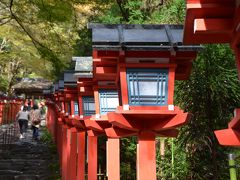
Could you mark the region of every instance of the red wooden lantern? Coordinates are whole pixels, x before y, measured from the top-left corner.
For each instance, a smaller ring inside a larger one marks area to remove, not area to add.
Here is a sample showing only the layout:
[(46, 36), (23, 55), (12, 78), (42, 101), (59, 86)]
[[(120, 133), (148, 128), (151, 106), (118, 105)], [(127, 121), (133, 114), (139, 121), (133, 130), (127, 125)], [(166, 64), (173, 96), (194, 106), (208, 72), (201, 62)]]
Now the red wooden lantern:
[[(97, 84), (94, 90), (96, 109), (96, 116), (90, 119), (97, 123), (101, 120), (106, 121), (106, 126), (102, 128), (109, 138), (119, 138), (133, 135), (138, 137), (137, 160), (137, 179), (156, 179), (155, 146), (155, 137), (160, 136), (175, 137), (179, 131), (175, 128), (182, 125), (189, 119), (189, 114), (184, 112), (174, 105), (173, 97), (174, 93), (174, 80), (187, 79), (191, 70), (192, 60), (195, 59), (199, 46), (182, 46), (182, 26), (174, 25), (110, 25), (92, 24), (89, 26), (92, 30), (93, 52), (93, 77)], [(108, 157), (114, 159), (118, 154), (111, 153)], [(114, 152), (114, 146), (112, 146), (109, 152)], [(108, 171), (113, 172), (113, 167), (109, 167)], [(106, 161), (111, 163), (111, 160)]]
[[(86, 126), (86, 120), (90, 118), (95, 112), (94, 94), (93, 89), (92, 66), (92, 57), (72, 57), (75, 62), (76, 60), (75, 71), (79, 71), (74, 75), (78, 79), (77, 83), (78, 97), (80, 115), (79, 119), (74, 118), (73, 123), (77, 129), (77, 146), (78, 151), (77, 164), (78, 164), (77, 169), (77, 179), (85, 180), (85, 164), (86, 158), (85, 151), (86, 147), (85, 143), (86, 139), (86, 134), (85, 132), (89, 130)], [(97, 171), (97, 164), (96, 160), (97, 156), (97, 137), (88, 136), (87, 142), (88, 160), (88, 178), (92, 180), (95, 173), (97, 175), (96, 169)]]

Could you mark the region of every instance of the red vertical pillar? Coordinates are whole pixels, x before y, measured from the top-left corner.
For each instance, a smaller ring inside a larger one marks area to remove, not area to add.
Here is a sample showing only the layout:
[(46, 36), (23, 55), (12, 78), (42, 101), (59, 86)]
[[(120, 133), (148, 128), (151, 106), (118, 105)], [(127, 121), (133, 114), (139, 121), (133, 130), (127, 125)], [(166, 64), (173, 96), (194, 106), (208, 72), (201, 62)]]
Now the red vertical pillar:
[(12, 117), (14, 123), (16, 118), (15, 119), (16, 115), (17, 109), (17, 103), (14, 99), (13, 106), (13, 110), (12, 114), (13, 112)]
[(68, 134), (69, 149), (68, 153), (67, 170), (67, 179), (70, 180), (76, 180), (77, 176), (76, 173), (77, 175), (77, 132), (76, 128), (72, 128), (68, 130), (69, 136)]
[(59, 114), (57, 110), (54, 109), (55, 114), (54, 121), (54, 136), (55, 138), (54, 139), (56, 144), (57, 144), (57, 140), (58, 136), (57, 138), (58, 132), (57, 133), (58, 129), (58, 114)]
[(7, 100), (5, 100), (3, 108), (3, 124), (6, 124), (7, 123), (8, 113), (9, 111), (7, 103), (8, 103)]
[(88, 179), (91, 180), (97, 180), (97, 140), (98, 140), (97, 136), (88, 136)]
[(55, 128), (56, 122), (56, 112), (53, 105), (51, 105), (51, 108), (50, 121), (49, 120), (50, 124), (49, 126), (51, 127), (51, 131), (53, 138), (54, 136), (54, 142), (56, 138), (55, 134), (55, 130), (56, 126)]
[(66, 180), (67, 174), (66, 175), (67, 163), (67, 152), (66, 154), (67, 150), (67, 125), (63, 125), (62, 128), (62, 155), (61, 153), (62, 159), (62, 180)]
[(12, 114), (13, 106), (13, 102), (10, 102), (10, 121), (12, 124), (13, 118), (12, 120), (13, 115), (12, 117), (13, 113)]
[(62, 150), (61, 152), (62, 144), (62, 131), (63, 127), (62, 129), (63, 124), (60, 117), (59, 119), (58, 117), (57, 128), (57, 147), (59, 154), (60, 160), (60, 164), (62, 162), (61, 160)]
[(69, 128), (67, 128), (66, 137), (67, 137), (66, 140), (66, 150), (64, 154), (65, 154), (66, 158), (66, 161), (65, 170), (66, 168), (65, 173), (65, 178), (63, 179), (68, 180), (70, 176), (69, 172), (70, 174), (69, 170), (70, 170), (69, 166), (70, 164), (69, 160), (70, 162), (70, 156), (71, 140), (71, 129)]
[(11, 116), (11, 104), (9, 100), (7, 103), (7, 108), (8, 110), (6, 122), (8, 124), (10, 122)]
[(107, 175), (109, 180), (113, 180), (112, 179), (116, 180), (120, 180), (120, 154), (119, 139), (116, 139), (108, 138), (107, 145)]
[(12, 109), (13, 103), (11, 101), (9, 104), (9, 123), (12, 123)]
[(32, 96), (32, 100), (31, 98), (30, 103), (31, 107), (33, 107), (34, 103), (34, 96)]
[(13, 113), (14, 109), (14, 102), (10, 102), (10, 122), (12, 123), (14, 120), (13, 115), (14, 111)]
[[(53, 109), (53, 106), (51, 105), (48, 106), (47, 115), (46, 124), (48, 128), (51, 132), (51, 133), (54, 137), (52, 130), (53, 126), (52, 128), (53, 124), (53, 120), (54, 122), (53, 115), (55, 113)], [(55, 137), (54, 138), (55, 140)]]
[(58, 120), (61, 118), (58, 118), (57, 127), (57, 137), (56, 141), (57, 149), (59, 156), (59, 158), (60, 166), (62, 161), (61, 160), (61, 154), (60, 150), (61, 152), (60, 147), (61, 147), (60, 144), (60, 140), (62, 139), (61, 135), (61, 131), (62, 131), (60, 127), (61, 127), (60, 123), (61, 125), (61, 121)]
[(78, 153), (77, 160), (77, 180), (85, 180), (85, 157), (86, 159), (85, 152), (85, 142), (86, 134), (83, 130), (83, 132), (78, 132), (77, 135), (77, 155)]
[(74, 115), (74, 100), (71, 100), (70, 104), (71, 108), (70, 106), (71, 110), (71, 113), (70, 111), (71, 115)]
[(47, 118), (48, 116), (47, 121), (46, 123), (48, 128), (51, 132), (52, 135), (52, 123), (53, 119), (52, 118), (53, 114), (52, 105), (50, 105), (49, 104), (48, 109), (47, 115), (48, 114)]
[[(70, 102), (69, 101), (65, 101), (64, 105), (65, 109), (65, 113), (68, 113), (69, 116), (71, 112), (70, 113), (69, 104)], [(71, 107), (71, 106), (70, 105), (70, 107)]]
[(53, 122), (52, 127), (53, 125), (53, 133), (54, 141), (56, 144), (56, 140), (57, 136), (56, 138), (57, 134), (56, 136), (57, 126), (57, 113), (55, 109), (54, 110), (54, 106), (52, 110), (53, 114), (52, 124)]
[(47, 109), (46, 120), (46, 125), (49, 131), (51, 132), (50, 127), (50, 123), (51, 119), (50, 121), (51, 117), (50, 118), (51, 114), (51, 106), (49, 105), (47, 105)]
[(149, 132), (142, 132), (138, 137), (137, 156), (137, 180), (156, 180), (156, 162), (155, 155), (156, 157), (155, 140), (155, 136), (153, 133)]
[(3, 102), (0, 102), (0, 126), (2, 124), (3, 110)]
[(62, 100), (61, 105), (62, 109), (60, 109), (65, 111), (65, 105), (63, 101)]

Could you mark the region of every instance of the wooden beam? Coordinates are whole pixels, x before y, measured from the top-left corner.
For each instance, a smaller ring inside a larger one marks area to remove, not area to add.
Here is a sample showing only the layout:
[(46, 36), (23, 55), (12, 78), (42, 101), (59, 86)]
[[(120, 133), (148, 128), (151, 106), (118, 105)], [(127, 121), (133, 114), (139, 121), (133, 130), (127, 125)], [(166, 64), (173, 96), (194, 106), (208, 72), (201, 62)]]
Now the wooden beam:
[(134, 121), (129, 121), (121, 114), (116, 113), (112, 112), (110, 112), (106, 115), (108, 115), (109, 122), (113, 125), (118, 127), (121, 128), (126, 129), (132, 131), (139, 131), (137, 130), (141, 129), (141, 124), (139, 124), (139, 123), (135, 121), (133, 122)]
[(116, 66), (112, 67), (113, 66), (106, 66), (108, 67), (104, 66), (100, 67), (102, 66), (98, 67), (96, 67), (96, 74), (110, 74), (108, 73), (112, 74), (116, 74), (117, 68)]
[(197, 34), (213, 34), (222, 33), (231, 34), (233, 30), (233, 19), (231, 18), (199, 18), (194, 20), (194, 33)]
[(194, 8), (199, 8), (203, 9), (207, 8), (211, 8), (228, 7), (235, 7), (235, 0), (187, 0), (187, 9)]
[(190, 113), (180, 113), (182, 114), (178, 114), (172, 118), (168, 119), (169, 120), (156, 121), (153, 125), (153, 123), (149, 126), (146, 128), (150, 130), (155, 130), (155, 131), (171, 129), (177, 127), (178, 127), (188, 122), (191, 116)]
[(207, 4), (200, 4), (204, 2), (200, 1), (187, 1), (186, 17), (184, 29), (184, 36), (183, 40), (184, 44), (189, 44), (220, 43), (229, 43), (232, 37), (227, 34), (221, 33), (208, 35), (202, 34), (195, 34), (194, 31), (194, 20), (196, 19), (217, 18), (217, 19), (222, 18), (224, 19), (229, 18), (233, 18), (235, 10), (235, 5), (236, 4), (227, 2), (223, 3)]
[(232, 129), (230, 128), (228, 129), (214, 131), (215, 134), (218, 140), (219, 144), (227, 146), (240, 146), (240, 132)]
[(96, 121), (92, 120), (84, 120), (85, 124), (86, 127), (92, 130), (97, 131), (103, 132), (104, 130)]
[(236, 108), (234, 112), (234, 118), (229, 122), (228, 127), (234, 129), (240, 129), (240, 108)]
[(179, 130), (175, 129), (167, 129), (169, 130), (157, 131), (156, 130), (156, 134), (159, 136), (164, 137), (177, 137), (179, 132)]
[(112, 127), (110, 128), (106, 128), (105, 131), (106, 135), (111, 138), (116, 138), (127, 137), (137, 135), (137, 132), (136, 131), (132, 131), (124, 129), (123, 129), (116, 127)]

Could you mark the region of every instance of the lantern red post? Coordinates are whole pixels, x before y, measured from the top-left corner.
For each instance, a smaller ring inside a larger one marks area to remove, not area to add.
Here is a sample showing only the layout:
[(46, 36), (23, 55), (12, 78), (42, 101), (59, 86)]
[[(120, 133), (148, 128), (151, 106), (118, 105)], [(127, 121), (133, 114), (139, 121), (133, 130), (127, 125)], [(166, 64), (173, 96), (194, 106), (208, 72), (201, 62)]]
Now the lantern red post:
[(63, 180), (67, 180), (67, 159), (68, 161), (67, 156), (67, 129), (68, 129), (67, 125), (63, 124), (62, 127), (62, 146), (61, 150), (62, 149), (61, 153), (62, 161), (61, 166), (62, 164), (62, 174), (61, 172), (62, 178)]
[(97, 138), (98, 140), (97, 136), (93, 136), (88, 134), (88, 179), (95, 180), (97, 180), (97, 148), (98, 150), (97, 146), (98, 142), (97, 144)]
[(77, 169), (77, 180), (84, 180), (85, 178), (85, 163), (86, 159), (85, 150), (86, 149), (85, 146), (86, 133), (83, 131), (78, 131), (77, 134), (77, 152), (78, 156), (77, 161), (78, 164)]
[(139, 134), (138, 138), (137, 153), (137, 180), (143, 180), (147, 179), (156, 180), (156, 163), (155, 161), (156, 157), (155, 138), (155, 134), (151, 132), (144, 132), (140, 134)]
[(68, 129), (68, 133), (67, 146), (67, 176), (69, 180), (76, 180), (77, 178), (77, 131), (75, 127)]
[[(121, 180), (120, 179), (120, 139), (118, 138), (112, 139), (114, 138), (108, 138), (107, 143), (107, 175), (109, 179)], [(115, 168), (112, 168), (113, 167)]]
[(3, 107), (4, 103), (1, 99), (0, 104), (0, 125), (2, 125), (3, 121)]

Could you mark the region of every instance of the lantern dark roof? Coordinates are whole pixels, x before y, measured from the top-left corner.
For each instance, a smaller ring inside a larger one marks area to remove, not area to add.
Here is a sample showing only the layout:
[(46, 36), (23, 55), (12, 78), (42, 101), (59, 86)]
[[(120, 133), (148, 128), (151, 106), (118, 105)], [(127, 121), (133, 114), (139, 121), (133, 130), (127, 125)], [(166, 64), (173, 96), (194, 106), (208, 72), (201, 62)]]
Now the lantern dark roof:
[(74, 76), (75, 71), (73, 70), (67, 70), (69, 71), (64, 71), (64, 88), (65, 86), (68, 87), (73, 87), (77, 86), (77, 81)]
[(79, 78), (91, 78), (92, 76), (92, 71), (93, 61), (92, 57), (73, 57), (72, 60), (75, 61), (76, 61), (75, 66), (75, 71), (76, 71), (74, 75), (76, 79)]
[(54, 92), (58, 91), (59, 89), (59, 85), (57, 81), (54, 85)]
[(55, 90), (55, 84), (53, 84), (48, 88), (43, 90), (43, 94), (45, 95), (49, 94), (53, 94)]
[(63, 81), (62, 79), (58, 81), (58, 89), (59, 91), (63, 91), (64, 89), (64, 79)]
[(0, 91), (0, 98), (4, 98), (7, 97), (7, 94), (3, 93), (5, 92)]
[(143, 50), (147, 51), (148, 50), (153, 51), (151, 50), (164, 51), (168, 50), (170, 51), (174, 48), (175, 51), (196, 51), (201, 49), (201, 46), (197, 45), (189, 45), (187, 46), (183, 45), (183, 25), (138, 25), (124, 24), (126, 25), (120, 24), (111, 25), (103, 24), (93, 24), (91, 23), (87, 25), (89, 29), (92, 29), (92, 41), (94, 49), (103, 50), (117, 50), (121, 49), (126, 50)]
[(84, 72), (92, 72), (92, 57), (88, 56), (90, 57), (72, 57), (72, 60), (75, 61), (76, 61), (75, 67), (75, 71)]
[(45, 89), (44, 91), (43, 89), (43, 94), (46, 95), (47, 94), (51, 94), (52, 93), (51, 89)]

